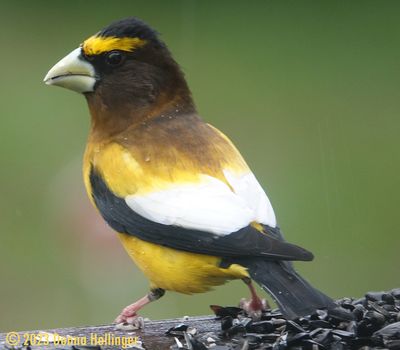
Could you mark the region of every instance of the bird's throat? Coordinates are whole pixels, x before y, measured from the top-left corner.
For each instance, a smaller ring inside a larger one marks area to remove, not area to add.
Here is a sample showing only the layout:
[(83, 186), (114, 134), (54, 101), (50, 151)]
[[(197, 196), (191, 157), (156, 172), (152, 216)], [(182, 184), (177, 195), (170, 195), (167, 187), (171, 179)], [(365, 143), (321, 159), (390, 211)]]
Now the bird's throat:
[(124, 131), (136, 125), (145, 123), (152, 119), (160, 117), (170, 118), (183, 117), (197, 113), (189, 91), (182, 91), (171, 98), (169, 95), (161, 93), (153, 103), (148, 105), (137, 103), (134, 99), (123, 101), (105, 101), (100, 94), (95, 93), (86, 95), (87, 100), (91, 116), (91, 137), (97, 139), (105, 139), (112, 138)]

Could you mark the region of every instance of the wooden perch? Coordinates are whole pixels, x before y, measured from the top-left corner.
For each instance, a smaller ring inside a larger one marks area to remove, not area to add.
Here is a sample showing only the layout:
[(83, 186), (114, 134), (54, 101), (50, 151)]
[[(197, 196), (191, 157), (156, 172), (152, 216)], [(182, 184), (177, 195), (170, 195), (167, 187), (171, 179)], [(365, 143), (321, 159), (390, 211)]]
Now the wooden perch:
[[(19, 335), (11, 334), (15, 332), (4, 333), (0, 333), (0, 350), (18, 349), (25, 350), (34, 350), (39, 349), (43, 350), (56, 349), (68, 350), (79, 349), (108, 350), (126, 348), (130, 349), (141, 348), (156, 350), (169, 350), (172, 345), (176, 344), (174, 336), (167, 336), (166, 333), (170, 328), (183, 323), (191, 328), (196, 329), (198, 335), (204, 334), (209, 332), (214, 334), (220, 331), (221, 327), (220, 321), (216, 320), (214, 316), (200, 316), (187, 319), (182, 318), (145, 322), (145, 326), (143, 330), (135, 330), (133, 331), (116, 329), (115, 325), (107, 325), (51, 329), (47, 330), (23, 331), (16, 332)], [(34, 338), (27, 345), (26, 341), (30, 337)], [(122, 341), (129, 344), (123, 348)], [(69, 344), (64, 344), (68, 340), (67, 336), (70, 336)], [(48, 340), (55, 340), (46, 346)], [(15, 347), (9, 344), (15, 342)], [(82, 340), (86, 337), (86, 342)], [(17, 343), (18, 336), (20, 341)], [(101, 343), (104, 339), (105, 343)]]
[(21, 332), (12, 332), (0, 334), (0, 350), (46, 350), (50, 349), (65, 350), (83, 350), (136, 349), (159, 350), (179, 349), (198, 350), (212, 349), (217, 350), (246, 349), (322, 349), (335, 350), (350, 349), (369, 350), (386, 348), (392, 350), (400, 350), (400, 287), (390, 291), (372, 292), (367, 293), (360, 299), (344, 298), (336, 301), (337, 307), (330, 309), (320, 309), (311, 314), (291, 320), (286, 319), (278, 309), (263, 310), (260, 321), (250, 319), (244, 310), (236, 307), (224, 307), (212, 305), (212, 309), (219, 318), (212, 316), (205, 316), (145, 322), (144, 330), (118, 330), (115, 325), (108, 325)]

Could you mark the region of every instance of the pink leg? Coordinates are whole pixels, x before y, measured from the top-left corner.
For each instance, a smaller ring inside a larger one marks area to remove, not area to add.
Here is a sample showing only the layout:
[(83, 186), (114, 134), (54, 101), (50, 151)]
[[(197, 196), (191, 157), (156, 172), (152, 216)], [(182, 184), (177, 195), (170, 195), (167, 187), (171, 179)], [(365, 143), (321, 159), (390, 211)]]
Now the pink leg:
[(261, 318), (262, 312), (266, 310), (269, 306), (266, 300), (259, 297), (256, 292), (253, 284), (252, 283), (250, 278), (244, 278), (243, 280), (246, 285), (247, 285), (249, 289), (251, 294), (251, 298), (250, 300), (242, 299), (240, 303), (240, 307), (244, 309), (248, 314), (251, 318), (256, 319), (256, 320)]
[(137, 301), (125, 307), (117, 317), (114, 322), (117, 323), (127, 323), (132, 324), (134, 320), (137, 316), (137, 311), (138, 311), (147, 304), (151, 302), (148, 296), (146, 295)]
[(139, 327), (141, 323), (137, 314), (140, 309), (151, 302), (156, 300), (160, 298), (164, 295), (165, 291), (159, 288), (157, 289), (152, 289), (149, 294), (148, 294), (137, 301), (125, 307), (117, 317), (114, 322), (118, 324), (124, 323), (131, 325), (135, 325), (133, 326)]

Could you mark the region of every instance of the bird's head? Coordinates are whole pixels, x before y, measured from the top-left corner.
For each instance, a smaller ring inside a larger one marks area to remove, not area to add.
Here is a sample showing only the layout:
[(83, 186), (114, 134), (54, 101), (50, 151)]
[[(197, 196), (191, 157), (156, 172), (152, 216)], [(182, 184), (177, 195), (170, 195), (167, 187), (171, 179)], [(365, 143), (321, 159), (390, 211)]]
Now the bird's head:
[(137, 110), (146, 110), (150, 106), (155, 104), (159, 105), (178, 98), (191, 102), (190, 92), (179, 66), (174, 60), (165, 44), (159, 38), (157, 32), (137, 18), (127, 18), (113, 23), (96, 34), (85, 40), (81, 45), (66, 56), (51, 68), (44, 79), (45, 84), (63, 87), (84, 94), (90, 103), (99, 103), (110, 108), (128, 106)]

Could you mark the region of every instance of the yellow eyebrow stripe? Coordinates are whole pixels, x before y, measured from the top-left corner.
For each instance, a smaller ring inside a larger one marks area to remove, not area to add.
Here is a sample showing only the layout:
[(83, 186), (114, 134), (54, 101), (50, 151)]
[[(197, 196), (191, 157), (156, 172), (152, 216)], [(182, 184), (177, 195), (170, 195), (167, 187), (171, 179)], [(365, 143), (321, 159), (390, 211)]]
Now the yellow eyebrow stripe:
[(93, 36), (84, 41), (82, 46), (83, 50), (86, 55), (97, 55), (106, 52), (114, 50), (129, 51), (133, 51), (138, 48), (146, 44), (146, 40), (138, 38), (125, 37), (121, 38), (117, 37), (109, 37)]

